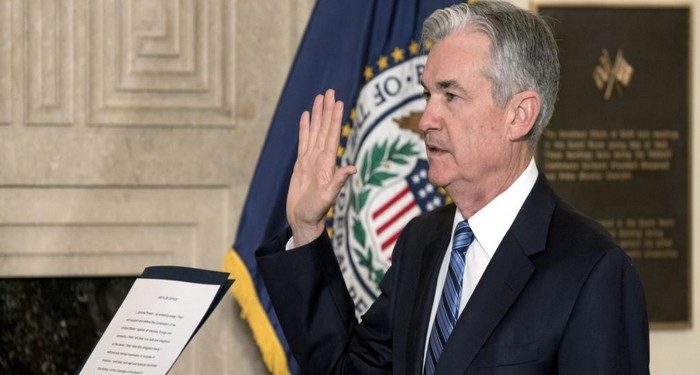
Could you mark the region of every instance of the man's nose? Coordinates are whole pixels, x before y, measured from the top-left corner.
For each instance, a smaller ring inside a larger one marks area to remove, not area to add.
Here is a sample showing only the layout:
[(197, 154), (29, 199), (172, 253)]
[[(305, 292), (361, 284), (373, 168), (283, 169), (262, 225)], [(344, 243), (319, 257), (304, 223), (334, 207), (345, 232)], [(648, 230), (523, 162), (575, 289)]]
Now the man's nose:
[(438, 112), (434, 105), (433, 105), (428, 101), (426, 104), (426, 106), (419, 122), (419, 128), (423, 133), (427, 133), (430, 130), (434, 130), (439, 128)]

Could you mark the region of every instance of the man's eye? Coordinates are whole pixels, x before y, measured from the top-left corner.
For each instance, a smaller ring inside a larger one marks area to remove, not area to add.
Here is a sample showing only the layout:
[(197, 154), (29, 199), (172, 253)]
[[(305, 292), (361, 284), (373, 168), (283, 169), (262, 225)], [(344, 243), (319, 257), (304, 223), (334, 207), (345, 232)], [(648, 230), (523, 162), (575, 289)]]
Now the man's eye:
[(451, 93), (445, 93), (445, 97), (447, 102), (449, 102), (453, 101), (456, 97), (457, 96)]
[(426, 101), (430, 99), (431, 94), (429, 92), (425, 91), (423, 93), (423, 97), (424, 97)]

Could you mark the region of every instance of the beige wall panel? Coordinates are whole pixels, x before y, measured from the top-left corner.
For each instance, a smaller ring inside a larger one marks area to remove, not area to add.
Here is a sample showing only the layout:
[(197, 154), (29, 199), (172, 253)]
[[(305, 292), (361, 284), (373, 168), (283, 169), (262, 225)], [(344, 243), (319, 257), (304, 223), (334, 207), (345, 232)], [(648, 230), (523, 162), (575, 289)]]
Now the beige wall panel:
[(182, 260), (194, 252), (195, 227), (187, 224), (160, 223), (156, 224), (96, 222), (86, 223), (47, 223), (39, 222), (24, 224), (10, 222), (0, 224), (0, 252), (3, 256), (0, 269), (4, 276), (30, 277), (35, 275), (50, 276), (46, 269), (52, 269), (57, 276), (74, 275), (132, 275), (139, 272), (149, 265), (158, 264), (187, 264)]
[(193, 0), (171, 1), (132, 1), (107, 0), (88, 3), (88, 49), (90, 74), (88, 79), (89, 123), (95, 125), (233, 126), (233, 39), (231, 21), (233, 17), (232, 2), (223, 0), (199, 1)]
[(9, 124), (11, 121), (12, 90), (11, 79), (11, 65), (12, 49), (11, 42), (12, 32), (11, 28), (12, 22), (12, 14), (11, 9), (12, 3), (8, 0), (1, 0), (0, 3), (0, 126)]
[(0, 189), (0, 204), (7, 210), (0, 215), (0, 274), (8, 276), (74, 276), (137, 275), (149, 264), (173, 264), (218, 269), (221, 262), (208, 254), (226, 247), (228, 240), (223, 224), (227, 220), (228, 189), (221, 189), (66, 188), (58, 189), (46, 188), (22, 189)]
[(74, 55), (74, 2), (70, 0), (55, 1), (50, 0), (20, 2), (18, 5), (24, 6), (24, 23), (26, 27), (26, 92), (26, 121), (30, 124), (59, 125), (73, 125), (74, 99)]
[[(247, 188), (274, 105), (296, 45), (290, 45), (289, 21), (292, 8), (287, 3), (268, 18), (275, 25), (263, 27), (258, 20), (242, 16), (261, 33), (264, 28), (286, 52), (271, 59), (258, 59), (264, 48), (248, 44), (248, 55), (240, 57), (235, 44), (239, 18), (237, 1), (227, 0), (0, 0), (0, 277), (39, 276), (43, 277), (137, 275), (149, 264), (175, 264), (220, 270), (223, 255), (230, 246)], [(264, 372), (257, 350), (230, 294), (225, 298), (173, 369), (172, 374), (213, 373), (259, 374)], [(278, 72), (267, 88), (271, 100), (258, 99), (261, 119), (242, 131), (235, 116), (238, 62), (264, 62)], [(247, 2), (243, 10), (257, 9), (255, 2)]]
[(0, 160), (3, 164), (0, 170), (0, 185), (68, 185), (99, 185), (220, 186), (239, 185), (244, 188), (258, 153), (246, 154), (236, 151), (245, 147), (246, 139), (236, 130), (229, 128), (186, 128), (178, 129), (167, 127), (133, 129), (122, 127), (95, 128), (91, 127), (8, 127), (0, 129)]

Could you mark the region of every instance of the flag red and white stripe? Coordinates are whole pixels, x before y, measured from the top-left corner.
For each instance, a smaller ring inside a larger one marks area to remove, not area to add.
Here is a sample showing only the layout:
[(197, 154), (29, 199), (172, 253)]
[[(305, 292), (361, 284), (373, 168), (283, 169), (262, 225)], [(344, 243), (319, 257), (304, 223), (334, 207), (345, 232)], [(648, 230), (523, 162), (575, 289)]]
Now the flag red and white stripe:
[(370, 220), (379, 244), (382, 253), (393, 250), (393, 247), (397, 240), (401, 231), (410, 220), (421, 213), (421, 209), (417, 203), (407, 183), (404, 182), (382, 196), (381, 203), (372, 209)]

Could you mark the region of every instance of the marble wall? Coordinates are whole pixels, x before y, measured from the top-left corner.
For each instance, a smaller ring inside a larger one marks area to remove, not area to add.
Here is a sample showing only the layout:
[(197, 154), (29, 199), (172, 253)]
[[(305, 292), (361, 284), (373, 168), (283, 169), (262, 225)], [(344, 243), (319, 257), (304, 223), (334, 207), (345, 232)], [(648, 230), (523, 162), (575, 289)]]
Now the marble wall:
[(83, 363), (116, 312), (135, 278), (115, 277), (103, 278), (37, 278), (29, 279), (21, 278), (0, 280), (0, 353), (0, 374), (35, 374), (52, 375), (75, 374), (81, 368)]

